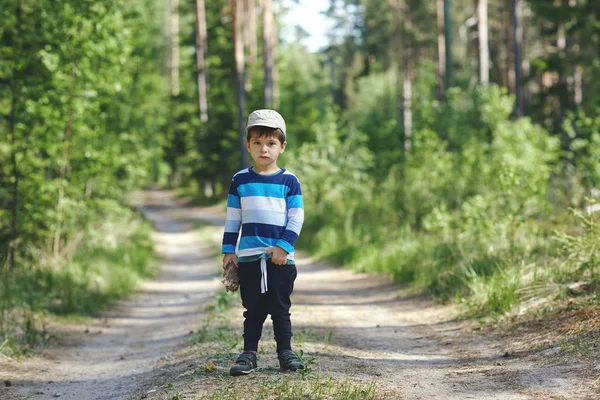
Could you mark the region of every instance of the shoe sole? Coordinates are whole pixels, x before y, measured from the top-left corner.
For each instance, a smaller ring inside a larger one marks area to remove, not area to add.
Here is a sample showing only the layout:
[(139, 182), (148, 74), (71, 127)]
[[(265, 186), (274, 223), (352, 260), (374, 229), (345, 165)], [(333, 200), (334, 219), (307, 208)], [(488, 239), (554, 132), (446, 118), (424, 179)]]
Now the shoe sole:
[(240, 376), (247, 375), (255, 371), (255, 369), (252, 369), (248, 371), (230, 371), (230, 375), (233, 376)]
[(296, 372), (298, 370), (305, 369), (302, 366), (297, 368), (288, 368), (280, 365), (280, 371), (282, 372), (289, 371)]

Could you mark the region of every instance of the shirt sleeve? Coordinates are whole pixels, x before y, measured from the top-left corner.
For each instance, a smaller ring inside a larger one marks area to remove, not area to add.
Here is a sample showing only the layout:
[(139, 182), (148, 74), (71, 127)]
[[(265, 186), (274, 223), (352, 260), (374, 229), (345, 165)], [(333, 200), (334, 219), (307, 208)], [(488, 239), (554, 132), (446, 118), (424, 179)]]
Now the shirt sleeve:
[(304, 220), (304, 211), (301, 187), (299, 181), (296, 179), (286, 197), (287, 219), (287, 224), (283, 234), (276, 244), (276, 246), (283, 248), (286, 252), (290, 253), (294, 252), (294, 245), (301, 231)]
[(222, 254), (232, 253), (236, 254), (236, 247), (239, 235), (239, 231), (241, 226), (241, 219), (242, 214), (241, 209), (241, 201), (237, 189), (237, 185), (234, 178), (232, 180), (228, 194), (227, 205), (227, 212), (223, 238), (222, 245)]

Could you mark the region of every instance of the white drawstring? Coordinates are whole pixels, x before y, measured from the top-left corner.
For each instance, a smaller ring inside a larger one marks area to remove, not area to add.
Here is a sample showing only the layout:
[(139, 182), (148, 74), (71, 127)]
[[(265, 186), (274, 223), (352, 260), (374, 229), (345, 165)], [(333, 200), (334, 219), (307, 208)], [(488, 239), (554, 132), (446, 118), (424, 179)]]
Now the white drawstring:
[(266, 292), (268, 291), (267, 282), (267, 265), (265, 257), (260, 259), (261, 273), (261, 294)]

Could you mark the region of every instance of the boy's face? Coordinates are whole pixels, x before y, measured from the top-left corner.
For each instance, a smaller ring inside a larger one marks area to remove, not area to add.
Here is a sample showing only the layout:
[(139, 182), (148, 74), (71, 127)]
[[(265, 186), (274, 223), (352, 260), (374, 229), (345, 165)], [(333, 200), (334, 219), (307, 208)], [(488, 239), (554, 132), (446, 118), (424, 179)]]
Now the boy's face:
[(284, 152), (287, 142), (281, 143), (277, 135), (275, 134), (270, 135), (266, 134), (260, 135), (252, 131), (250, 139), (247, 142), (247, 149), (255, 163), (255, 166), (263, 170), (267, 170), (271, 167), (277, 167), (276, 163), (280, 154)]

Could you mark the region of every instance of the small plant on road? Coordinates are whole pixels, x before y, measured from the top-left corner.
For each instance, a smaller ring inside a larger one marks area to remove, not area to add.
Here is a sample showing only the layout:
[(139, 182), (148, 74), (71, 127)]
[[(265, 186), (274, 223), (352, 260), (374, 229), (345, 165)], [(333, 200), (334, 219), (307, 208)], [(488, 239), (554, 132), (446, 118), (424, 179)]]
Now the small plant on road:
[(300, 359), (301, 362), (304, 367), (303, 369), (298, 369), (297, 372), (301, 379), (305, 380), (309, 378), (314, 375), (315, 372), (312, 367), (312, 364), (315, 358), (314, 357), (308, 358), (304, 358), (304, 353), (302, 349), (300, 349), (299, 352), (295, 352), (296, 356)]

